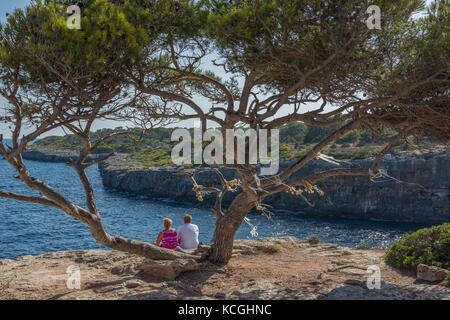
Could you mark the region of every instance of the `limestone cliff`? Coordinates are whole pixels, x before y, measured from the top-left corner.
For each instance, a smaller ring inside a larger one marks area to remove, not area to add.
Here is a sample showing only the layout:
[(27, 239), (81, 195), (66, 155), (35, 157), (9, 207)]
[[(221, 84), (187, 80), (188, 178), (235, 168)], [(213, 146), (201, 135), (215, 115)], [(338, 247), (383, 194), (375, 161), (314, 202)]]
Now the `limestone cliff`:
[[(391, 157), (383, 161), (381, 168), (387, 171), (390, 176), (396, 179), (382, 178), (375, 182), (366, 177), (356, 177), (346, 176), (331, 178), (318, 184), (326, 192), (323, 197), (316, 195), (309, 196), (310, 201), (315, 207), (310, 207), (303, 199), (291, 195), (285, 192), (272, 196), (264, 201), (275, 208), (319, 214), (333, 214), (346, 215), (361, 218), (369, 218), (427, 223), (438, 223), (450, 220), (449, 199), (449, 157), (448, 153), (426, 154), (413, 157), (397, 158)], [(173, 199), (179, 201), (197, 202), (191, 182), (187, 177), (173, 174), (177, 168), (164, 167), (147, 169), (137, 168), (130, 168), (124, 155), (119, 155), (99, 165), (104, 185), (109, 188), (152, 197), (160, 197)], [(220, 183), (218, 176), (212, 169), (206, 168), (196, 169), (195, 175), (197, 182), (202, 185), (212, 186)], [(316, 172), (322, 171), (336, 166), (321, 160), (313, 160), (294, 175), (297, 177), (306, 176)], [(356, 167), (369, 168), (373, 161), (369, 159), (343, 163), (340, 167)], [(219, 168), (228, 180), (238, 176), (234, 170), (227, 168)], [(214, 200), (214, 195), (204, 196), (204, 205), (211, 205)], [(225, 205), (231, 201), (235, 194), (228, 194), (224, 201)], [(289, 164), (283, 163), (280, 170)]]
[[(78, 153), (74, 151), (70, 150), (42, 149), (44, 148), (32, 148), (27, 150), (22, 153), (23, 158), (29, 160), (45, 162), (68, 162), (77, 159)], [(87, 157), (86, 161), (90, 161), (99, 158), (103, 157), (107, 154), (92, 154)]]

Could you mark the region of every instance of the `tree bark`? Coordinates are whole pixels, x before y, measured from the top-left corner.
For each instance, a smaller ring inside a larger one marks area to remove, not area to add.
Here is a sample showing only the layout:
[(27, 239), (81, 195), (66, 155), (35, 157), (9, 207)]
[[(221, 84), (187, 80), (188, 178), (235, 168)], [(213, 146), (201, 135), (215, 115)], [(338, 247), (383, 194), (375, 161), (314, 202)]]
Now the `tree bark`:
[(248, 214), (254, 205), (254, 202), (248, 197), (246, 193), (240, 193), (233, 201), (228, 210), (226, 210), (223, 216), (216, 220), (216, 227), (214, 232), (212, 250), (208, 260), (214, 263), (223, 265), (228, 263), (232, 255), (233, 245), (235, 232), (238, 230), (247, 214)]
[(208, 258), (211, 262), (218, 264), (226, 264), (231, 258), (233, 248), (234, 236), (236, 229), (229, 224), (225, 219), (221, 219), (216, 222), (216, 227), (214, 232), (212, 249), (211, 254)]

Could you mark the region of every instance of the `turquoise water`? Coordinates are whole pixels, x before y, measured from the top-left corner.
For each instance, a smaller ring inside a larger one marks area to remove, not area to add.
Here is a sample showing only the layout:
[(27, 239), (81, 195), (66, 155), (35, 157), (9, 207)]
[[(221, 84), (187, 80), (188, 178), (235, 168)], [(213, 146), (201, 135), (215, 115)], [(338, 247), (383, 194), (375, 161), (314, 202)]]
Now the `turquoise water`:
[[(86, 225), (74, 219), (57, 209), (0, 198), (0, 258), (13, 258), (28, 254), (35, 255), (50, 251), (105, 248), (92, 239)], [(155, 241), (157, 234), (162, 228), (162, 218), (167, 217), (172, 218), (176, 227), (182, 223), (184, 214), (190, 213), (200, 229), (200, 241), (210, 244), (215, 222), (211, 211), (197, 204), (175, 202), (162, 199), (152, 199), (142, 196), (137, 196), (106, 189), (102, 184), (99, 170), (93, 166), (88, 173), (94, 187), (97, 203), (104, 221), (105, 228), (109, 233), (144, 241)], [(416, 224), (341, 218), (338, 213), (329, 217), (317, 217), (296, 212), (274, 211), (273, 222), (255, 212), (248, 215), (251, 223), (257, 227), (257, 237), (264, 237), (290, 235), (303, 239), (313, 235), (319, 236), (323, 241), (350, 247), (363, 243), (373, 246), (388, 246), (403, 235), (425, 226)], [(84, 205), (82, 186), (73, 170), (62, 163), (47, 163), (27, 161), (27, 167), (34, 176), (46, 182), (78, 205)], [(0, 159), (0, 190), (37, 195), (29, 190), (21, 181), (13, 178), (13, 169), (4, 161)], [(244, 223), (236, 234), (236, 239), (252, 238), (250, 225)]]

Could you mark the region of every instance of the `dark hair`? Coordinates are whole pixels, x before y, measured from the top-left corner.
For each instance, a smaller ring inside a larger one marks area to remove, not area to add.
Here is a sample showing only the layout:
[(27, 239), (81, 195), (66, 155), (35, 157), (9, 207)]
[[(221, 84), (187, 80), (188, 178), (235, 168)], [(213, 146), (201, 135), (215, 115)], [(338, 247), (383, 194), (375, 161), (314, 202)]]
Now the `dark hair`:
[(184, 217), (184, 223), (191, 223), (192, 221), (192, 216), (188, 214), (187, 213)]

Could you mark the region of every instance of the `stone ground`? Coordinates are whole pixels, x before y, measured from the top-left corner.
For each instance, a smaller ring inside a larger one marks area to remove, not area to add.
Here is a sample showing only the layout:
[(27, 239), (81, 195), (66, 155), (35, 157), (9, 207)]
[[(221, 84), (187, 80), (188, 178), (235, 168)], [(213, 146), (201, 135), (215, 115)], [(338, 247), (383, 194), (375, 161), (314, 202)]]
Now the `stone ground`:
[[(85, 299), (94, 300), (117, 299), (325, 299), (439, 299), (450, 300), (450, 289), (438, 284), (421, 283), (415, 279), (415, 272), (407, 272), (394, 268), (383, 261), (385, 251), (380, 249), (370, 250), (351, 249), (329, 244), (312, 245), (305, 241), (301, 241), (291, 237), (235, 241), (234, 254), (227, 266), (220, 267), (207, 263), (201, 263), (199, 271), (186, 273), (173, 280), (167, 280), (142, 272), (141, 268), (144, 258), (115, 251), (87, 250), (48, 253), (37, 256), (25, 256), (12, 260), (0, 260), (0, 299)], [(68, 289), (66, 282), (68, 278), (67, 269), (73, 265), (79, 266), (81, 274), (81, 289)], [(379, 266), (382, 288), (369, 290), (366, 283), (370, 274), (367, 270), (368, 266)]]

